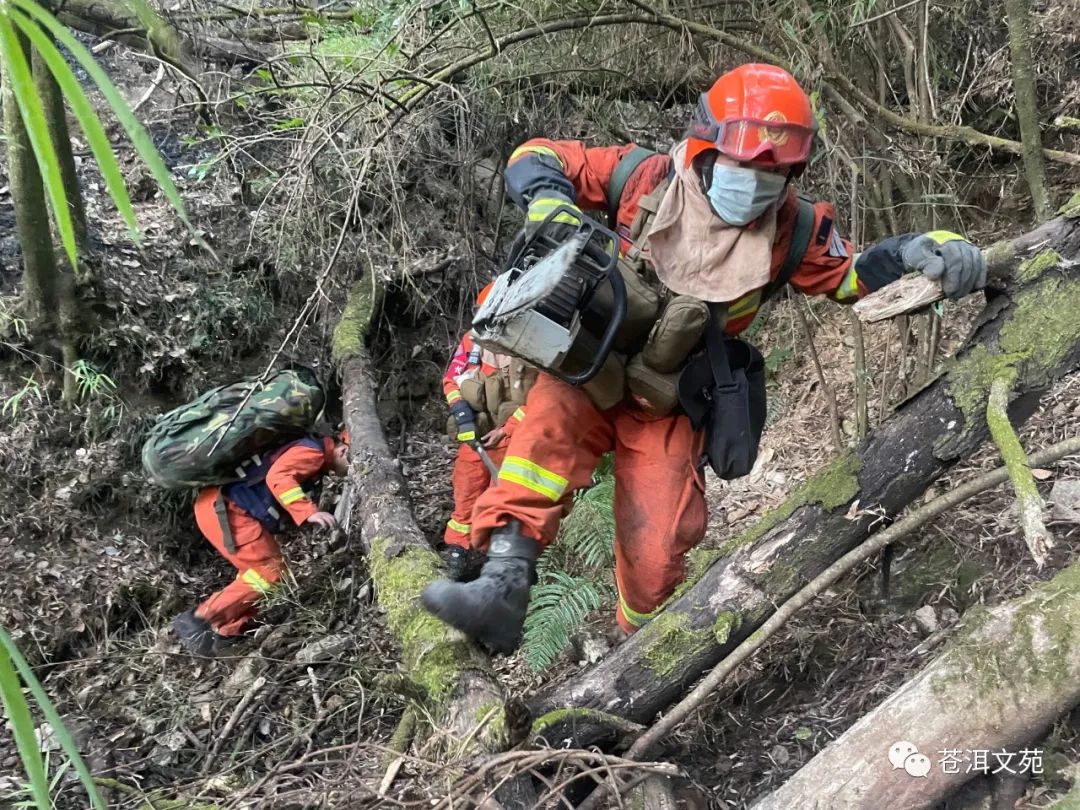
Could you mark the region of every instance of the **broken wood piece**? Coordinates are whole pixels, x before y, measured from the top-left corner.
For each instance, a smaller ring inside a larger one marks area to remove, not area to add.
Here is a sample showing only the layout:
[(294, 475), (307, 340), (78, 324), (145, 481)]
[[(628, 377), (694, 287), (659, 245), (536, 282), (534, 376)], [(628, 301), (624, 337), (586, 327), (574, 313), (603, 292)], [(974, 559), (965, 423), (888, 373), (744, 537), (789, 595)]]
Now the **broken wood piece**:
[(920, 274), (907, 275), (858, 301), (852, 307), (854, 313), (861, 322), (874, 323), (917, 311), (945, 298), (940, 282), (928, 278)]

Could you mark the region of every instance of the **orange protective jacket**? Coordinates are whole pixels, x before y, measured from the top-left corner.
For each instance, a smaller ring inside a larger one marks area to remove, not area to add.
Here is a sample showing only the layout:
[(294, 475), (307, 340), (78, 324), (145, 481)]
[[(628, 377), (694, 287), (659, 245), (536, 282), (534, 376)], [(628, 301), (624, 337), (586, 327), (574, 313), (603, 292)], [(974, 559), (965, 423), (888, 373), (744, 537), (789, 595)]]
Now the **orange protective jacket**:
[[(573, 200), (581, 209), (606, 211), (609, 206), (607, 190), (619, 160), (634, 149), (635, 145), (590, 147), (579, 141), (536, 138), (526, 142), (512, 153), (505, 175), (507, 190), (513, 200), (523, 209), (539, 191), (554, 190)], [(856, 260), (851, 244), (838, 233), (833, 204), (817, 201), (811, 239), (802, 261), (789, 281), (798, 291), (808, 295), (827, 295), (840, 302), (852, 302), (898, 278), (903, 272), (898, 245), (893, 249), (866, 251)], [(643, 161), (627, 179), (620, 202), (617, 223), (624, 249), (629, 247), (630, 228), (638, 211), (640, 201), (668, 177), (671, 171), (671, 156), (657, 153)], [(772, 279), (778, 277), (792, 238), (798, 205), (795, 188), (790, 186), (787, 199), (778, 208), (776, 235), (772, 255)], [(761, 302), (761, 289), (728, 303), (727, 333), (735, 336), (753, 321)]]

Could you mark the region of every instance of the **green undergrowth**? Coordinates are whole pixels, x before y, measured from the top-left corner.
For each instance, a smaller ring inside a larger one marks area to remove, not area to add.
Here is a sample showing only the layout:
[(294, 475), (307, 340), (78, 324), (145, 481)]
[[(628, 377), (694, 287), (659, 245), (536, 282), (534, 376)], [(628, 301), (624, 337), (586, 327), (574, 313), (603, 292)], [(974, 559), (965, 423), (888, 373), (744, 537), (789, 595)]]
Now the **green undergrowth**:
[(615, 522), (613, 504), (615, 482), (610, 458), (604, 458), (594, 477), (594, 485), (575, 495), (573, 510), (561, 526), (559, 539), (541, 558), (538, 568), (538, 583), (532, 590), (529, 611), (524, 628), (523, 655), (530, 668), (538, 672), (549, 667), (569, 644), (591, 613), (613, 602), (617, 593), (610, 582), (614, 561)]

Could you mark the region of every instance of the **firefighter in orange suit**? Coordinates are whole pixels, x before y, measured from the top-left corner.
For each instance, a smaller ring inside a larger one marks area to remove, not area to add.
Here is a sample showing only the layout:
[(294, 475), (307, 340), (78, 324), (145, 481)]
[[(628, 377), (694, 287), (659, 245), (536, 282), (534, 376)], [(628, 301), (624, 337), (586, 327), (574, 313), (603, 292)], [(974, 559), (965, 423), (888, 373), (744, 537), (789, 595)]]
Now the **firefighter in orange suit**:
[[(472, 513), (476, 501), (491, 483), (491, 474), (486, 464), (470, 445), (478, 440), (496, 466), (500, 466), (511, 435), (525, 417), (524, 400), (534, 375), (525, 374), (523, 364), (510, 358), (492, 354), (475, 344), (470, 333), (466, 333), (457, 346), (443, 378), (443, 391), (452, 416), (448, 425), (450, 434), (459, 444), (452, 475), (454, 507), (445, 529), (443, 555), (450, 578), (456, 581), (468, 578), (478, 569), (478, 555), (469, 553)], [(489, 284), (478, 294), (477, 306), (482, 305), (493, 285)]]
[(197, 524), (204, 537), (239, 571), (234, 581), (207, 599), (194, 610), (184, 612), (174, 619), (174, 628), (184, 648), (195, 654), (210, 655), (219, 651), (243, 632), (256, 613), (258, 604), (279, 582), (287, 567), (275, 536), (286, 529), (288, 520), (298, 526), (308, 524), (331, 529), (337, 526), (333, 515), (318, 509), (313, 491), (319, 480), (329, 472), (343, 477), (348, 469), (348, 436), (344, 432), (337, 441), (332, 437), (311, 437), (290, 442), (263, 456), (262, 461), (239, 482), (202, 488), (193, 507)]
[[(640, 396), (619, 392), (615, 405), (601, 409), (585, 391), (543, 373), (528, 396), (529, 419), (516, 431), (507, 449), (497, 485), (481, 495), (473, 514), (471, 540), (489, 555), (479, 578), (466, 584), (441, 581), (430, 584), (421, 597), (428, 610), (495, 652), (510, 652), (518, 646), (538, 555), (555, 537), (574, 490), (587, 485), (601, 453), (614, 450), (616, 539), (617, 623), (627, 633), (643, 625), (684, 578), (684, 554), (704, 538), (707, 515), (699, 458), (705, 441), (682, 412), (657, 415)], [(636, 249), (652, 273), (661, 300), (682, 296), (724, 307), (723, 331), (733, 337), (751, 323), (767, 287), (781, 275), (800, 205), (793, 184), (807, 165), (816, 127), (808, 97), (792, 76), (776, 66), (749, 64), (726, 73), (702, 96), (686, 136), (667, 154), (651, 155), (632, 170), (615, 203), (623, 253)], [(913, 270), (942, 280), (945, 293), (956, 298), (986, 284), (986, 267), (979, 250), (957, 234), (941, 231), (892, 237), (857, 256), (838, 230), (832, 204), (816, 202), (810, 241), (788, 280), (797, 291), (850, 303)], [(527, 213), (527, 229), (569, 204), (554, 220), (576, 227), (580, 209), (612, 210), (607, 191), (619, 163), (635, 146), (589, 148), (580, 142), (533, 139), (513, 152), (504, 176), (509, 194)]]

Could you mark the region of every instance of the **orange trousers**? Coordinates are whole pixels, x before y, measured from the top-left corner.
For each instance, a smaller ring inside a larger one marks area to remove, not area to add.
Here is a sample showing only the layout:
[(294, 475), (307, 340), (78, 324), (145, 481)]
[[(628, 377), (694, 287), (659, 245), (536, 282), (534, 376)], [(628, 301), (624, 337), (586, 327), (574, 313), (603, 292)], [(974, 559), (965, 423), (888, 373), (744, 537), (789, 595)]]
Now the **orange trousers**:
[(614, 497), (616, 576), (619, 593), (616, 621), (629, 633), (642, 625), (685, 577), (684, 555), (704, 538), (707, 519), (703, 480), (695, 465), (703, 449), (704, 435), (693, 431), (686, 416), (652, 417), (625, 401), (603, 412), (595, 407), (584, 391), (542, 373), (527, 397), (527, 417), (514, 432), (508, 445), (497, 485), (482, 493), (473, 512), (472, 544), (485, 549), (492, 530), (516, 519), (524, 533), (546, 546), (555, 539), (561, 519), (570, 511), (572, 491), (588, 485), (601, 454), (614, 450), (615, 493)]
[[(452, 475), (454, 506), (444, 532), (444, 543), (468, 549), (470, 542), (471, 524), (473, 511), (477, 500), (491, 482), (489, 470), (477, 453), (465, 443), (460, 443), (455, 460)], [(508, 437), (486, 451), (497, 467), (501, 465), (509, 441)]]
[(234, 554), (226, 548), (219, 520), (213, 506), (218, 494), (218, 487), (208, 487), (198, 494), (194, 508), (197, 525), (207, 539), (238, 571), (236, 580), (207, 599), (196, 609), (195, 614), (209, 623), (216, 632), (224, 636), (233, 636), (241, 634), (250, 620), (256, 615), (258, 602), (279, 582), (287, 567), (277, 541), (259, 522), (234, 504), (227, 501), (227, 518), (236, 549)]

